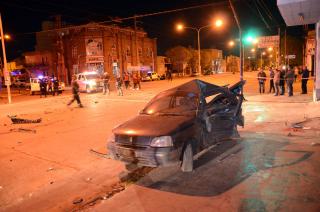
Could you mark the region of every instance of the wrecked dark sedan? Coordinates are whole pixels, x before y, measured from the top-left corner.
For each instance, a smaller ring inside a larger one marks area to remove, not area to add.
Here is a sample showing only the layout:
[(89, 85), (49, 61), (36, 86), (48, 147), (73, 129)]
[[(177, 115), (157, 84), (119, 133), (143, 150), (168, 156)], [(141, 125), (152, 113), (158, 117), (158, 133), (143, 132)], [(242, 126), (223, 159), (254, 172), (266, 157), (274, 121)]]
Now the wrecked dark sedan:
[(241, 91), (245, 81), (241, 81), (230, 87), (226, 86), (219, 86), (196, 79), (179, 86), (162, 92), (155, 96), (138, 115), (113, 129), (113, 134), (108, 143), (108, 147), (111, 158), (125, 162), (127, 168), (134, 166), (145, 166), (152, 167), (165, 166), (180, 163), (181, 171), (188, 172), (193, 170), (193, 159), (211, 146), (223, 140), (239, 136), (237, 129), (237, 125), (244, 126), (244, 119), (241, 108), (243, 99)]

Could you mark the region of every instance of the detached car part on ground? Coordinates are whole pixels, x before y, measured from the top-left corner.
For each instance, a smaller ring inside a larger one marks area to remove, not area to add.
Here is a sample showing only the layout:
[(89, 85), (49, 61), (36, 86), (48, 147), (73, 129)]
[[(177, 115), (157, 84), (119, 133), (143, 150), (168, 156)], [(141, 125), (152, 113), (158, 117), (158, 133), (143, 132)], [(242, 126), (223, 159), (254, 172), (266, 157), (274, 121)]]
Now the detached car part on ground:
[(109, 140), (108, 147), (111, 158), (125, 162), (128, 168), (134, 166), (146, 166), (151, 167), (166, 166), (180, 162), (182, 171), (188, 172), (193, 170), (193, 157), (198, 153), (223, 140), (239, 136), (237, 128), (237, 125), (244, 126), (244, 119), (241, 108), (243, 97), (240, 93), (242, 87), (246, 81), (241, 81), (230, 87), (223, 86), (219, 86), (196, 79), (182, 85), (163, 92), (154, 97), (139, 114), (139, 115), (113, 129), (113, 135)]

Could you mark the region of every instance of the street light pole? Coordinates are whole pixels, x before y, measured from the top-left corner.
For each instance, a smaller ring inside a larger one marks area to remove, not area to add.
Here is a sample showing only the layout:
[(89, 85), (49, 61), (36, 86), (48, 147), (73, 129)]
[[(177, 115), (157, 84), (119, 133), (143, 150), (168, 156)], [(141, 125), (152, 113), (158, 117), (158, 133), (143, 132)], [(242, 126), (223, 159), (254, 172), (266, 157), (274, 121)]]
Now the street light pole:
[[(239, 31), (239, 36), (240, 42), (239, 40), (240, 45), (239, 43), (240, 49), (240, 79), (242, 82), (243, 78), (243, 58), (242, 47), (243, 49), (242, 40), (242, 31), (238, 17), (233, 5), (232, 1), (230, 0), (229, 1), (229, 3), (232, 10), (233, 15), (236, 21)], [(243, 93), (243, 89), (242, 87), (241, 93)]]
[(198, 42), (198, 67), (199, 75), (201, 75), (201, 61), (200, 63), (201, 58), (200, 43), (200, 31), (201, 27), (200, 29), (195, 29), (197, 30)]
[(1, 12), (0, 14), (0, 31), (2, 47), (3, 55), (3, 59), (4, 67), (3, 71), (7, 88), (8, 102), (10, 105), (11, 103), (11, 98), (10, 81), (10, 76), (8, 72), (7, 66), (6, 53), (5, 48), (5, 44), (4, 40), (5, 38), (4, 36), (2, 23)]

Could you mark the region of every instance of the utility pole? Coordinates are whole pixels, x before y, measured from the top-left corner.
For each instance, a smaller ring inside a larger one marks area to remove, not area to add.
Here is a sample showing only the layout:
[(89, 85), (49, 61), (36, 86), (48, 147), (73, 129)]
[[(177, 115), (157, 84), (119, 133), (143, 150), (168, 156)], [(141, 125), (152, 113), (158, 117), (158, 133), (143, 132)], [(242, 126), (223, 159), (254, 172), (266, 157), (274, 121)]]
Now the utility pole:
[(279, 40), (278, 49), (278, 59), (277, 64), (278, 62), (278, 67), (280, 67), (281, 59), (281, 30), (279, 26), (278, 31)]
[(286, 30), (285, 28), (284, 41), (284, 45), (285, 59), (285, 65), (287, 65), (287, 35)]
[(11, 82), (10, 79), (10, 75), (7, 68), (7, 64), (6, 55), (4, 37), (2, 22), (1, 12), (0, 14), (0, 31), (2, 47), (3, 55), (3, 70), (5, 81), (5, 83), (7, 87), (8, 103), (11, 104), (11, 93), (10, 86)]
[[(240, 79), (242, 82), (243, 78), (243, 69), (244, 59), (244, 55), (243, 57), (244, 50), (242, 42), (242, 31), (239, 19), (238, 18), (237, 14), (233, 5), (232, 0), (229, 0), (229, 3), (232, 10), (233, 15), (236, 21), (239, 31), (239, 40), (240, 56)], [(243, 93), (243, 87), (241, 90), (241, 93)]]
[(140, 62), (139, 59), (139, 53), (138, 48), (137, 33), (137, 24), (136, 15), (134, 15), (134, 22), (135, 38), (135, 42), (136, 58), (136, 64), (138, 67)]

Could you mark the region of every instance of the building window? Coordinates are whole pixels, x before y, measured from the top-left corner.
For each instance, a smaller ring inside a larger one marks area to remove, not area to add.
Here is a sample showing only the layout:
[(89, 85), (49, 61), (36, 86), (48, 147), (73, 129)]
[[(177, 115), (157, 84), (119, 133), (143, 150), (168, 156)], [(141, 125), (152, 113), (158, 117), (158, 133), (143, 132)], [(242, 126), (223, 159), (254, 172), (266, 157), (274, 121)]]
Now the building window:
[(151, 49), (148, 47), (146, 50), (146, 55), (147, 57), (151, 57)]
[(72, 58), (76, 58), (78, 53), (77, 52), (77, 46), (73, 46), (72, 49)]
[(139, 57), (142, 57), (142, 48), (138, 48), (138, 53)]
[(112, 55), (116, 55), (116, 46), (117, 45), (113, 44), (112, 43), (111, 50)]
[(130, 47), (127, 47), (126, 54), (127, 56), (131, 56), (131, 54)]

